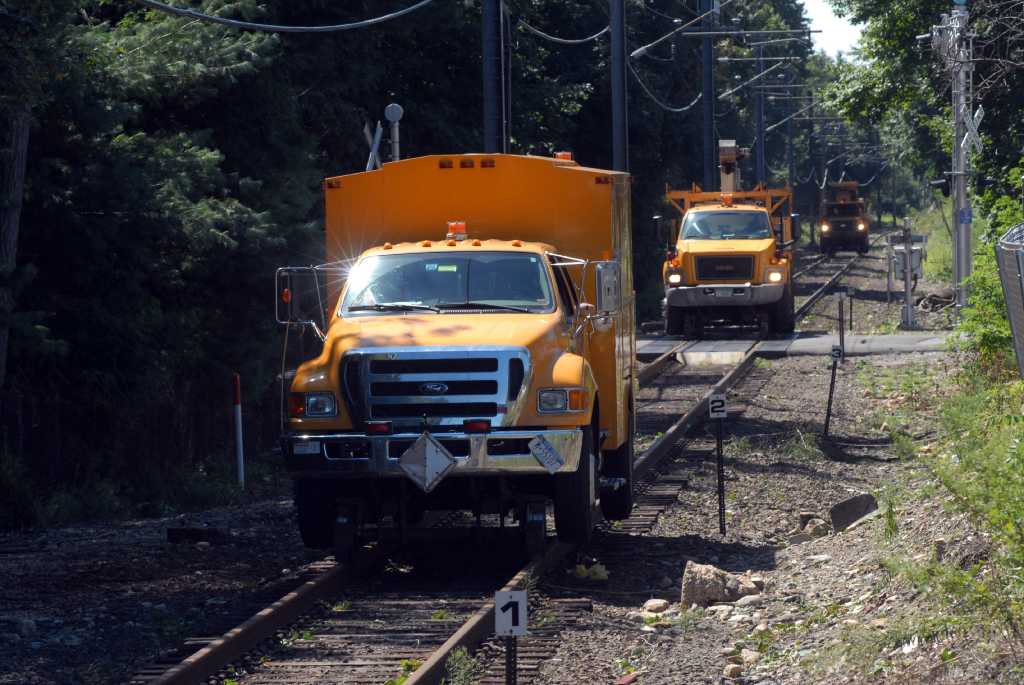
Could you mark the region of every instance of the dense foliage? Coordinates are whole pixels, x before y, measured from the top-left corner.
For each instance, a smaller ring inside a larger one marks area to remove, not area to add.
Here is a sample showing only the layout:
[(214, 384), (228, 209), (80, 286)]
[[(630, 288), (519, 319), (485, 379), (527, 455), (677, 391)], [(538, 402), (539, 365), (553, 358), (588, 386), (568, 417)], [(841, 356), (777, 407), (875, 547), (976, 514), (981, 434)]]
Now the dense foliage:
[[(481, 135), (479, 3), (438, 1), (414, 15), (367, 30), (319, 35), (247, 33), (150, 11), (128, 0), (5, 0), (0, 6), (0, 83), (0, 121), (14, 105), (31, 108), (32, 126), (18, 265), (11, 279), (17, 293), (3, 406), (4, 444), (0, 458), (1, 520), (8, 525), (119, 511), (130, 502), (157, 513), (170, 503), (208, 501), (218, 473), (228, 472), (230, 373), (243, 375), (249, 452), (268, 451), (275, 439), (280, 343), (269, 300), (270, 278), (276, 265), (317, 262), (320, 251), (320, 180), (327, 175), (360, 170), (367, 162), (362, 126), (376, 121), (391, 100), (404, 105), (403, 155), (477, 150)], [(571, 48), (550, 43), (515, 25), (518, 18), (566, 38), (591, 34), (608, 23), (606, 5), (580, 0), (513, 0), (507, 4), (511, 19), (512, 151), (541, 154), (569, 148), (588, 166), (610, 165), (610, 114), (607, 39)], [(656, 103), (630, 79), (631, 170), (634, 174), (634, 223), (641, 320), (656, 316), (659, 287), (655, 275), (662, 251), (651, 216), (665, 211), (660, 198), (666, 183), (685, 186), (700, 178), (700, 107), (677, 114)], [(282, 24), (333, 24), (369, 17), (408, 5), (404, 2), (176, 0), (214, 14)], [(674, 107), (693, 101), (700, 88), (699, 41), (677, 36), (632, 62), (653, 95)], [(697, 14), (674, 0), (629, 0), (629, 46), (649, 43)], [(753, 29), (805, 26), (798, 0), (737, 1), (721, 12), (723, 24)], [(717, 134), (752, 145), (752, 89), (718, 102)], [(812, 207), (813, 162), (824, 163), (806, 124), (794, 125), (797, 179), (803, 180), (802, 203)], [(836, 67), (826, 56), (816, 55), (788, 70), (781, 81), (825, 82)], [(719, 93), (754, 76), (751, 61), (716, 64)], [(785, 127), (768, 137), (771, 176), (785, 182)], [(766, 46), (766, 55), (811, 55), (808, 45), (785, 43)], [(718, 40), (720, 55), (751, 56), (752, 48), (739, 40)], [(797, 110), (797, 103), (768, 101), (769, 124)]]

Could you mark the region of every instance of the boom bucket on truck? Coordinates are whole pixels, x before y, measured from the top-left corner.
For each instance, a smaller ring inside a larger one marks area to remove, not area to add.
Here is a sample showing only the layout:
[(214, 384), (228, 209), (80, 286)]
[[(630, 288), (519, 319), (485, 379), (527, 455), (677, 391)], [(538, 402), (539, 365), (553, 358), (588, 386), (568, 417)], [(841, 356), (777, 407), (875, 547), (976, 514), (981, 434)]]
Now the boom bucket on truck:
[(705, 192), (695, 184), (691, 190), (667, 190), (666, 198), (678, 211), (681, 217), (676, 238), (669, 248), (663, 267), (665, 329), (667, 334), (698, 339), (706, 327), (729, 325), (757, 325), (766, 333), (788, 333), (794, 330), (795, 312), (792, 278), (794, 263), (793, 245), (799, 237), (798, 216), (792, 213), (792, 194), (790, 188), (768, 189), (761, 186), (749, 191), (739, 190), (739, 162), (746, 154), (746, 150), (737, 148), (733, 140), (722, 140), (720, 144), (721, 193)]
[(581, 167), (563, 155), (555, 159), (494, 154), (427, 156), (384, 164), (379, 170), (325, 179), (327, 266), (280, 269), (277, 280), (279, 321), (318, 330), (317, 317), (295, 311), (297, 278), (319, 276), (312, 301), (328, 303), (319, 349), (296, 369), (288, 389), (281, 449), (295, 481), (300, 533), (308, 547), (330, 547), (337, 518), (363, 527), (391, 520), (399, 527), (416, 521), (429, 509), (469, 509), (478, 514), (522, 513), (525, 502), (551, 500), (558, 537), (578, 543), (589, 539), (597, 497), (606, 519), (626, 518), (632, 509), (634, 337), (629, 175)]

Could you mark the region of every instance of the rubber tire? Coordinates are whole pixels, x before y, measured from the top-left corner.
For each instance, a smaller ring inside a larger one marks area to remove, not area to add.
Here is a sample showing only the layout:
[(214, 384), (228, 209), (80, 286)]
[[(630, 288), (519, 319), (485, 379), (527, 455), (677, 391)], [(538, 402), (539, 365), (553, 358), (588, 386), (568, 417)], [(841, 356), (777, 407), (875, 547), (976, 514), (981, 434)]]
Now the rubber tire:
[(300, 537), (307, 548), (316, 549), (327, 549), (334, 545), (334, 529), (337, 516), (337, 504), (335, 494), (328, 484), (319, 481), (302, 479), (294, 482), (294, 499), (296, 507)]
[(775, 304), (771, 317), (772, 325), (772, 332), (776, 334), (791, 334), (795, 329), (795, 299), (791, 284), (787, 284), (784, 289), (783, 297)]
[(590, 539), (594, 525), (593, 510), (594, 500), (590, 497), (592, 484), (596, 489), (596, 461), (594, 451), (594, 434), (592, 425), (583, 429), (580, 460), (577, 470), (572, 473), (561, 473), (555, 475), (554, 515), (556, 532), (559, 540), (572, 544), (585, 545)]
[(859, 246), (857, 251), (861, 255), (866, 255), (870, 250), (870, 243), (866, 238), (863, 243)]
[(600, 498), (600, 502), (602, 513), (605, 519), (610, 521), (627, 519), (631, 514), (633, 506), (633, 468), (635, 459), (634, 446), (634, 415), (632, 398), (627, 402), (628, 412), (626, 438), (625, 442), (618, 448), (607, 452), (607, 466), (605, 476), (625, 479), (625, 485), (607, 495)]
[(695, 312), (691, 312), (683, 316), (683, 328), (682, 333), (685, 340), (700, 340), (703, 335), (703, 324), (699, 314)]
[(665, 306), (665, 335), (679, 335), (683, 333), (684, 327), (683, 321), (684, 319), (684, 310), (677, 307)]

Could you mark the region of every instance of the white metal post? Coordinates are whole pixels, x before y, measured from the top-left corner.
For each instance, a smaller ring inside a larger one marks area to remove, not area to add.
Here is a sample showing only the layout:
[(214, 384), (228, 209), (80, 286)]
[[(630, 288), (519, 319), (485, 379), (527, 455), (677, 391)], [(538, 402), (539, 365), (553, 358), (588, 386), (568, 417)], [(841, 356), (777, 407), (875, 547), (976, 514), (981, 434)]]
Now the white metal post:
[(232, 378), (233, 386), (233, 409), (235, 436), (235, 449), (238, 483), (241, 488), (245, 488), (245, 472), (241, 404), (240, 374), (234, 373)]

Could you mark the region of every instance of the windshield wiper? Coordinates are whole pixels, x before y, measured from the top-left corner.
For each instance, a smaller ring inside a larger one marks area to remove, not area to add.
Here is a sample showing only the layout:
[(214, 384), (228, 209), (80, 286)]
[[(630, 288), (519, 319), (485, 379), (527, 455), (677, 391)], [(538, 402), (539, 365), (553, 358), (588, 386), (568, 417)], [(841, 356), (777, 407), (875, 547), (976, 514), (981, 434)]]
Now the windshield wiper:
[(447, 309), (452, 308), (481, 309), (512, 311), (524, 313), (530, 313), (529, 309), (522, 307), (489, 303), (483, 302), (465, 301), (467, 302), (449, 303), (439, 303), (438, 307)]
[(410, 303), (384, 303), (380, 304), (351, 306), (346, 309), (350, 312), (361, 311), (373, 311), (384, 312), (397, 311), (424, 310), (436, 312), (440, 311), (438, 307), (429, 305)]

